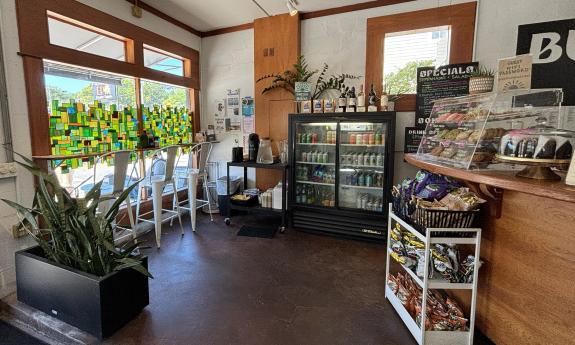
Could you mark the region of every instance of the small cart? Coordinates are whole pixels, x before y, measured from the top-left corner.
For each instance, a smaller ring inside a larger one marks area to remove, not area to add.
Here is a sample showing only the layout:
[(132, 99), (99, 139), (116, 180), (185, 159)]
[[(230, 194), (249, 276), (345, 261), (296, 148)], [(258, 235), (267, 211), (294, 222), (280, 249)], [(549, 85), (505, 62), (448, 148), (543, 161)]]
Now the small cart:
[[(286, 189), (288, 165), (283, 163), (264, 164), (253, 162), (243, 161), (245, 162), (227, 162), (227, 191), (229, 210), (235, 210), (281, 215), (281, 225), (279, 229), (280, 233), (285, 232), (287, 221), (287, 210)], [(229, 179), (230, 173), (230, 167), (243, 167), (244, 175), (243, 180), (244, 186), (244, 190), (247, 189), (247, 174), (248, 168), (280, 170), (282, 173), (282, 205), (281, 209), (262, 207), (258, 205), (254, 206), (244, 206), (233, 204), (231, 198), (229, 187), (230, 183)], [(230, 217), (224, 219), (227, 226), (231, 223)]]

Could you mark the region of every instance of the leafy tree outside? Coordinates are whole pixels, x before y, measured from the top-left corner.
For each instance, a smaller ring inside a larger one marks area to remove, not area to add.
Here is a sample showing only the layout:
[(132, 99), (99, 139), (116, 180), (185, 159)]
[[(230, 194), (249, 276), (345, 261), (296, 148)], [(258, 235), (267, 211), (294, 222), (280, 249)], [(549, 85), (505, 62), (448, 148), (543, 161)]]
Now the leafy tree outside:
[(417, 81), (417, 68), (433, 66), (434, 60), (421, 60), (410, 62), (396, 72), (389, 73), (384, 75), (385, 88), (387, 93), (392, 95), (407, 94), (412, 94), (416, 93)]

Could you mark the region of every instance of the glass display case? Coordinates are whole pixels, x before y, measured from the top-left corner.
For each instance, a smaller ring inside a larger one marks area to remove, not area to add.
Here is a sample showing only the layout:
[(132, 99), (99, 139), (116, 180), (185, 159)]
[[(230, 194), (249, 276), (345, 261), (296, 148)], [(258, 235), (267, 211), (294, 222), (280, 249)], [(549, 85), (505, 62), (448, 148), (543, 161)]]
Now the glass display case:
[(466, 169), (510, 169), (525, 168), (517, 175), (530, 178), (554, 179), (557, 175), (551, 172), (550, 167), (562, 168), (569, 164), (575, 142), (573, 132), (562, 129), (564, 120), (561, 116), (561, 105), (563, 94), (561, 89), (533, 89), (529, 90), (515, 90), (497, 93), (490, 93), (443, 99), (435, 101), (432, 112), (417, 153), (419, 159), (430, 161), (443, 165)]
[(289, 184), (289, 207), (293, 226), (298, 228), (380, 239), (385, 239), (387, 207), (385, 207), (390, 197), (393, 174), (393, 165), (395, 112), (379, 112), (375, 113), (356, 113), (312, 115), (290, 114), (289, 154), (291, 178)]

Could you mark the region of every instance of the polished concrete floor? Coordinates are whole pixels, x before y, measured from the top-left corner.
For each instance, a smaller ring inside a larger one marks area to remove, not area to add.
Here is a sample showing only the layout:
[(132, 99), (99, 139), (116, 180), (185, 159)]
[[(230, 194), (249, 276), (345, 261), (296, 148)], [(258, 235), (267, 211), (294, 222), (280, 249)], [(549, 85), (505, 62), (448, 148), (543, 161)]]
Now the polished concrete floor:
[[(150, 283), (150, 305), (134, 320), (107, 340), (106, 344), (313, 344), (415, 344), (414, 340), (384, 296), (385, 252), (381, 245), (310, 234), (290, 230), (271, 239), (235, 236), (242, 222), (253, 223), (252, 217), (235, 217), (231, 226), (225, 226), (222, 217), (216, 217), (212, 224), (205, 215), (199, 218), (197, 234), (193, 234), (188, 226), (184, 237), (180, 236), (178, 227), (164, 226), (161, 250), (148, 249), (150, 270), (155, 277)], [(145, 238), (152, 244), (154, 234), (150, 233)]]

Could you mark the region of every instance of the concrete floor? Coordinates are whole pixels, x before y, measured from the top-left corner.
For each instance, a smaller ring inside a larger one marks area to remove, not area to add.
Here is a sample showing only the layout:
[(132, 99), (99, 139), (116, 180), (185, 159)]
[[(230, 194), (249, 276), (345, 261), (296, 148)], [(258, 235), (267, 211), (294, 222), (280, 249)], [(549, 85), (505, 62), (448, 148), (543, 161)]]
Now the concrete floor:
[[(242, 222), (254, 224), (253, 217), (236, 217), (228, 228), (219, 215), (212, 224), (207, 216), (201, 216), (195, 235), (188, 226), (184, 237), (180, 236), (178, 227), (164, 226), (161, 250), (148, 249), (150, 270), (155, 277), (150, 283), (150, 305), (134, 320), (107, 340), (105, 344), (159, 344), (164, 345), (181, 344), (415, 344), (414, 340), (390, 304), (384, 299), (385, 247), (381, 245), (316, 235), (290, 230), (271, 239), (235, 236)], [(150, 244), (154, 243), (153, 232), (145, 236)], [(189, 225), (189, 217), (183, 220)], [(475, 344), (487, 343), (479, 340)]]

